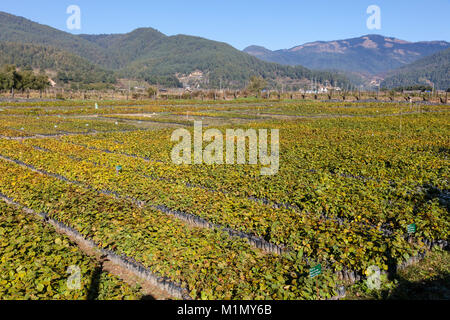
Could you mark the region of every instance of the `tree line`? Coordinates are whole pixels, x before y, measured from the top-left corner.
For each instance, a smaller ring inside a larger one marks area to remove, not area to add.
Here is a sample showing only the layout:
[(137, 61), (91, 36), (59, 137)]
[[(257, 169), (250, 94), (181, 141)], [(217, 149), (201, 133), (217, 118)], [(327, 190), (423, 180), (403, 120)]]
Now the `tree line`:
[(47, 75), (43, 73), (36, 74), (30, 69), (18, 70), (15, 65), (4, 65), (0, 70), (0, 91), (4, 91), (11, 92), (13, 98), (15, 91), (20, 91), (24, 92), (30, 90), (36, 90), (40, 91), (42, 97), (42, 91), (51, 85), (50, 84), (49, 79)]

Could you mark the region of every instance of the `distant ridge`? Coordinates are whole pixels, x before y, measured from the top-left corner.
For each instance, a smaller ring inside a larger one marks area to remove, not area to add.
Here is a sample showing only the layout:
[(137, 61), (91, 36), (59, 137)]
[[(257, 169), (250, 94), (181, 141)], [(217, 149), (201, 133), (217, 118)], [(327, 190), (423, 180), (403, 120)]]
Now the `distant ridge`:
[(260, 46), (250, 46), (243, 51), (263, 60), (288, 65), (302, 65), (308, 68), (322, 70), (333, 70), (333, 69), (370, 75), (374, 75), (387, 72), (411, 63), (425, 57), (446, 49), (450, 47), (450, 43), (444, 41), (410, 42), (380, 35), (366, 35), (361, 37), (349, 39), (332, 41), (319, 41), (297, 46), (290, 49), (272, 51)]

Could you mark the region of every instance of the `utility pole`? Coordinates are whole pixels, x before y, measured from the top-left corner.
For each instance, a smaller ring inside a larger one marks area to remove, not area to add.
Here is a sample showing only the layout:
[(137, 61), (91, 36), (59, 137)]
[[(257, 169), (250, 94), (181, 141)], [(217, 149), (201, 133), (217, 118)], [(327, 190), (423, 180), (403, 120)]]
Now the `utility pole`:
[(159, 86), (159, 81), (157, 81), (157, 85), (156, 92), (157, 90), (155, 97), (156, 95), (156, 101), (158, 98), (158, 94), (160, 89)]

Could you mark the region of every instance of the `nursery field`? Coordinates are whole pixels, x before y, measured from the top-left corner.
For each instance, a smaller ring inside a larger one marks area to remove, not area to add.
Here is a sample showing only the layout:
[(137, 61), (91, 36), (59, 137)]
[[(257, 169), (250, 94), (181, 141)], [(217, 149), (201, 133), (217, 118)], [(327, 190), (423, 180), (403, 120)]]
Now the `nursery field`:
[[(177, 299), (330, 299), (342, 296), (343, 288), (370, 277), (374, 266), (390, 274), (420, 260), (435, 248), (447, 250), (450, 230), (449, 200), (450, 106), (385, 103), (244, 100), (240, 101), (149, 101), (135, 105), (129, 103), (72, 101), (0, 104), (0, 299), (92, 299), (93, 276), (98, 273), (95, 299), (139, 299), (145, 294), (125, 279), (98, 268), (98, 262), (73, 241), (73, 234), (88, 241), (92, 247), (142, 279), (142, 287), (147, 283)], [(183, 127), (192, 133), (194, 120), (225, 133), (227, 129), (279, 129), (279, 172), (272, 176), (260, 176), (261, 165), (174, 165), (171, 159), (173, 130)], [(78, 265), (81, 270), (81, 289), (67, 289), (67, 268)], [(309, 273), (319, 264), (322, 272), (313, 279)], [(69, 235), (58, 234), (67, 229)]]

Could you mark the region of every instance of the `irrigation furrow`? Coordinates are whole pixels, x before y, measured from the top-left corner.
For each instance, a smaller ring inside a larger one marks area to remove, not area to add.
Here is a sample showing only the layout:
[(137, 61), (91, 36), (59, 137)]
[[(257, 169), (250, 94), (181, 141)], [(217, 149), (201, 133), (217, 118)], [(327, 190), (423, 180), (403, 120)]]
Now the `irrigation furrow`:
[[(42, 219), (44, 223), (48, 224), (54, 227), (58, 233), (68, 236), (71, 240), (77, 243), (80, 247), (84, 247), (101, 254), (104, 258), (120, 268), (127, 270), (140, 279), (148, 283), (158, 289), (168, 293), (172, 297), (178, 299), (191, 300), (188, 291), (180, 286), (180, 285), (167, 278), (154, 273), (135, 260), (123, 254), (120, 255), (111, 250), (103, 249), (96, 243), (90, 239), (86, 238), (76, 230), (54, 219), (48, 217), (48, 215), (44, 213), (38, 213), (31, 209), (16, 202), (12, 199), (1, 193), (0, 194), (0, 199), (11, 205), (21, 209), (28, 214), (34, 215)], [(120, 276), (120, 274), (115, 275)]]
[[(23, 208), (27, 213), (31, 213), (38, 216), (55, 227), (60, 228), (62, 232), (70, 236), (75, 240), (79, 240), (90, 248), (97, 248), (112, 261), (132, 272), (143, 279), (147, 279), (151, 284), (156, 283), (159, 289), (161, 286), (166, 290), (170, 290), (175, 297), (181, 296), (179, 292), (177, 293), (177, 286), (173, 287), (168, 281), (161, 280), (132, 259), (125, 256), (119, 256), (110, 251), (104, 249), (100, 249), (98, 245), (91, 241), (82, 237), (77, 231), (57, 221), (50, 219), (46, 213), (37, 213), (28, 208)], [(245, 239), (252, 245), (268, 253), (273, 253), (280, 254), (287, 251), (286, 249), (270, 243), (261, 238), (212, 223), (200, 217), (179, 211), (175, 211), (163, 206), (149, 206), (149, 207), (174, 217), (188, 223), (190, 226), (205, 228), (214, 228), (227, 232), (230, 236)], [(79, 182), (70, 180), (62, 176), (38, 169), (21, 161), (0, 155), (0, 159), (11, 162), (40, 174), (46, 175), (96, 192), (103, 195), (111, 196), (117, 199), (123, 199), (117, 193), (105, 190), (100, 191), (90, 186), (85, 185)], [(344, 267), (342, 271), (336, 272), (338, 279), (353, 284), (362, 279), (363, 275), (357, 272)], [(5, 196), (0, 193), (0, 198), (9, 203), (23, 207), (12, 199)], [(136, 204), (141, 206), (145, 205), (145, 202), (127, 197), (126, 199), (132, 201)], [(331, 262), (324, 261), (323, 268), (331, 268)], [(310, 257), (303, 257), (304, 261), (308, 262)]]
[(1, 139), (12, 140), (27, 140), (32, 139), (53, 138), (59, 138), (67, 136), (73, 136), (80, 135), (84, 136), (101, 134), (106, 133), (123, 133), (139, 131), (144, 131), (139, 129), (137, 130), (125, 130), (103, 131), (94, 131), (96, 130), (89, 132), (68, 132), (52, 134), (37, 134), (29, 136), (13, 137), (9, 137), (1, 135), (0, 136)]
[(97, 117), (105, 120), (109, 119), (125, 121), (138, 122), (145, 122), (159, 124), (182, 125), (180, 126), (191, 126), (186, 123), (179, 122), (173, 121), (158, 121), (152, 120), (134, 119), (127, 118), (113, 117)]
[(118, 152), (112, 151), (105, 149), (101, 149), (94, 147), (78, 143), (70, 142), (66, 142), (76, 146), (77, 146), (85, 148), (89, 150), (98, 151), (110, 154), (121, 155), (132, 158), (136, 159), (140, 159), (145, 161), (148, 162), (153, 162), (164, 163), (163, 161), (159, 160), (153, 160), (149, 158), (131, 154), (126, 153), (122, 152)]
[[(267, 199), (250, 196), (247, 196), (246, 199), (261, 204), (272, 207), (274, 209), (288, 209), (293, 210), (300, 214), (306, 214), (299, 207), (293, 204), (275, 202)], [(140, 159), (149, 162), (165, 163), (162, 160), (154, 160), (144, 157), (120, 152), (116, 152), (105, 149), (100, 149), (82, 144), (70, 142), (71, 144), (89, 149), (89, 150), (98, 151), (110, 154), (120, 155), (136, 159)], [(358, 225), (371, 228), (382, 232), (384, 236), (388, 237), (392, 235), (394, 232), (388, 228), (381, 226), (381, 227), (371, 224), (358, 222)], [(334, 217), (330, 217), (324, 214), (320, 214), (321, 219), (328, 221), (332, 221), (341, 225), (352, 223), (354, 221), (346, 218)], [(189, 188), (197, 188), (202, 189), (208, 192), (215, 193), (229, 194), (229, 192), (225, 190), (218, 190), (205, 187), (201, 185), (193, 184), (186, 182), (183, 185)], [(158, 176), (151, 176), (142, 174), (143, 177), (157, 181), (162, 181), (174, 184), (179, 184), (176, 180)], [(87, 161), (92, 163), (97, 166), (100, 164), (87, 160), (74, 157), (71, 159), (78, 161)], [(333, 175), (338, 175), (347, 178), (352, 178), (356, 179), (359, 177), (347, 175), (330, 173)], [(316, 170), (307, 170), (312, 173), (316, 173)], [(362, 179), (370, 180), (371, 178), (362, 177)]]
[[(74, 184), (101, 194), (114, 197), (118, 199), (127, 199), (140, 206), (148, 205), (151, 208), (159, 211), (183, 221), (192, 226), (211, 229), (218, 229), (227, 233), (232, 237), (237, 237), (247, 240), (251, 245), (264, 251), (265, 252), (279, 254), (290, 251), (283, 247), (271, 243), (259, 237), (219, 225), (210, 222), (204, 219), (194, 215), (179, 211), (173, 210), (165, 206), (161, 206), (149, 205), (142, 201), (128, 197), (124, 197), (115, 192), (104, 190), (100, 191), (90, 186), (77, 181), (70, 180), (60, 175), (41, 170), (20, 161), (16, 160), (0, 155), (0, 159), (9, 161), (38, 173), (56, 178), (66, 182)], [(176, 286), (153, 275), (141, 265), (130, 258), (118, 255), (106, 250), (101, 251), (111, 260), (142, 278), (147, 280), (161, 288), (168, 290), (175, 296), (180, 295)], [(353, 284), (365, 278), (362, 272), (355, 271), (344, 267), (342, 271), (334, 271), (339, 280), (349, 284)], [(420, 260), (426, 255), (426, 251), (421, 251), (419, 254), (398, 265), (389, 267), (390, 273), (394, 273), (398, 270), (402, 269)], [(449, 244), (446, 240), (432, 241), (425, 240), (426, 249), (438, 246), (443, 249), (449, 249)], [(75, 230), (67, 229), (63, 226), (61, 226), (62, 231), (70, 233), (72, 237), (79, 238), (80, 236)], [(322, 261), (324, 269), (333, 269), (332, 265), (332, 261)], [(49, 220), (47, 214), (38, 214), (42, 218)], [(306, 257), (302, 257), (307, 262), (312, 258)], [(58, 221), (53, 224), (58, 227)]]
[(316, 118), (321, 119), (347, 118), (358, 118), (356, 117), (365, 118), (393, 117), (418, 114), (427, 113), (437, 113), (448, 112), (447, 108), (442, 110), (415, 111), (400, 113), (366, 114), (365, 115), (361, 114), (329, 114), (307, 115), (284, 114), (264, 113), (263, 114), (268, 116), (287, 117), (294, 119), (312, 119)]
[(0, 154), (0, 159), (11, 162), (40, 174), (46, 175), (53, 178), (72, 184), (76, 185), (89, 190), (94, 191), (100, 194), (113, 197), (119, 200), (127, 200), (140, 207), (148, 206), (148, 207), (180, 220), (193, 227), (197, 227), (209, 229), (215, 229), (225, 231), (229, 236), (247, 240), (251, 245), (267, 253), (280, 254), (288, 251), (284, 246), (280, 246), (267, 241), (261, 237), (248, 233), (243, 232), (221, 225), (212, 223), (205, 219), (195, 215), (172, 209), (162, 205), (157, 205), (149, 204), (144, 201), (127, 196), (122, 196), (116, 192), (108, 190), (99, 190), (89, 185), (77, 181), (71, 180), (61, 175), (42, 170), (18, 160), (10, 158)]
[[(245, 238), (254, 246), (265, 251), (279, 254), (288, 250), (283, 246), (277, 246), (258, 237), (250, 234), (244, 233), (219, 225), (211, 223), (207, 220), (194, 215), (179, 211), (175, 211), (165, 206), (153, 206), (149, 205), (151, 208), (162, 211), (197, 227), (222, 229), (233, 237)], [(289, 203), (279, 203), (264, 199), (248, 196), (247, 199), (255, 202), (269, 206), (275, 209), (279, 209), (283, 208), (293, 210), (300, 214), (305, 214), (310, 215), (311, 213), (303, 211), (297, 206)], [(384, 237), (390, 237), (394, 235), (394, 231), (382, 225), (378, 226), (369, 223), (357, 222), (357, 225), (380, 231)], [(320, 218), (325, 221), (331, 221), (340, 225), (347, 225), (355, 222), (354, 220), (338, 217), (331, 217), (321, 213)], [(90, 149), (96, 151), (100, 151), (112, 154), (119, 154), (128, 157), (136, 158), (144, 160), (148, 162), (155, 161), (150, 159), (124, 153), (119, 153), (108, 150), (100, 150), (96, 148), (72, 143), (72, 144)], [(229, 194), (227, 190), (217, 190), (194, 184), (188, 183), (182, 183), (189, 188), (197, 188), (202, 189), (208, 192), (216, 193)], [(142, 174), (143, 177), (157, 181), (162, 181), (174, 184), (179, 184), (175, 180), (158, 176), (151, 176)], [(361, 179), (365, 181), (377, 179), (363, 176), (357, 176), (345, 174), (331, 173), (332, 175), (355, 179)], [(70, 158), (76, 161), (86, 161), (98, 166), (105, 166), (92, 161), (75, 157)], [(124, 197), (140, 206), (147, 205), (142, 201), (128, 197)], [(112, 191), (102, 191), (109, 195), (120, 196)], [(438, 190), (444, 200), (446, 195), (445, 191)], [(442, 247), (441, 242), (438, 241), (429, 246), (436, 245)], [(316, 170), (310, 169), (309, 172), (316, 173)], [(391, 180), (389, 184), (395, 184)], [(50, 149), (49, 152), (55, 152)], [(428, 244), (432, 242), (427, 240)], [(443, 247), (448, 246), (445, 243)], [(408, 237), (405, 233), (404, 237)]]

